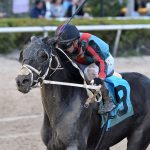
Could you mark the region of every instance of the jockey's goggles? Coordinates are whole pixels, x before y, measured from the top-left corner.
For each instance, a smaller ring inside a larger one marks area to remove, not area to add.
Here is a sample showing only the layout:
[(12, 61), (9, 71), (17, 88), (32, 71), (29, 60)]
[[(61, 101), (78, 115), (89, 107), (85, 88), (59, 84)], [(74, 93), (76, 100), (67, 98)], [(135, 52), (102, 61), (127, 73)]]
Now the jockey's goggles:
[(70, 42), (66, 43), (59, 43), (58, 45), (61, 49), (65, 50), (71, 47), (73, 43), (74, 42)]

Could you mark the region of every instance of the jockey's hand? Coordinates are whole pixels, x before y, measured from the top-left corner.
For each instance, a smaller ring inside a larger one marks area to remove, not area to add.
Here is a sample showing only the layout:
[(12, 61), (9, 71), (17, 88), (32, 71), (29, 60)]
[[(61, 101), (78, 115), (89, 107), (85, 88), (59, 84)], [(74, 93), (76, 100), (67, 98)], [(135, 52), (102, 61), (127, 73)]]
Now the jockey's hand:
[(96, 85), (100, 85), (101, 84), (102, 85), (103, 84), (103, 80), (99, 78), (94, 78), (94, 84)]

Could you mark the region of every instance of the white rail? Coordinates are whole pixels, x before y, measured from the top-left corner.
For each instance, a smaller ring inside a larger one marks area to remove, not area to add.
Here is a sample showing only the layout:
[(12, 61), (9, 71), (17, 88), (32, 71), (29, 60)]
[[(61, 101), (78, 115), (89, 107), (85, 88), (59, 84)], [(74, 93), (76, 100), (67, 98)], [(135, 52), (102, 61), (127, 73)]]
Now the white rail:
[[(102, 31), (111, 30), (129, 30), (146, 29), (150, 29), (150, 24), (133, 24), (129, 25), (81, 25), (76, 27), (81, 31), (99, 31), (104, 30)], [(26, 32), (46, 32), (55, 31), (57, 27), (58, 26), (40, 26), (36, 27), (34, 26), (32, 27), (0, 27), (0, 33), (9, 33)]]
[[(130, 24), (126, 24), (122, 25), (81, 25), (76, 27), (81, 31), (100, 31), (115, 30), (117, 31), (114, 47), (113, 51), (113, 55), (116, 56), (117, 54), (118, 47), (122, 31), (123, 30), (135, 30), (146, 29), (150, 29), (150, 24), (134, 24), (128, 25)], [(21, 33), (26, 32), (43, 32), (45, 37), (46, 36), (48, 35), (48, 32), (52, 31), (54, 32), (56, 30), (57, 26), (40, 26), (36, 27), (34, 26), (32, 27), (0, 27), (0, 33), (18, 33), (23, 32)]]

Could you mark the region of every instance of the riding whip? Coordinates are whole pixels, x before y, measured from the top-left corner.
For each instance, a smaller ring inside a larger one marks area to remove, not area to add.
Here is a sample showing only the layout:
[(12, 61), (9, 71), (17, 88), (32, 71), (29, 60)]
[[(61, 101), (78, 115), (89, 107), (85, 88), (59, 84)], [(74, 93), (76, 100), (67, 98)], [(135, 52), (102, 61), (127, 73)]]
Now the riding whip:
[(88, 0), (84, 0), (81, 4), (76, 10), (69, 20), (65, 23), (67, 24), (71, 23), (70, 22), (73, 18), (80, 10), (86, 2)]
[[(76, 10), (74, 13), (65, 24), (66, 24), (66, 25), (70, 23), (70, 22), (73, 18), (80, 10), (87, 1), (88, 0), (84, 0), (81, 4)], [(63, 32), (63, 30), (64, 30), (66, 26), (65, 25), (62, 31), (58, 36), (56, 40), (57, 42), (60, 36)]]

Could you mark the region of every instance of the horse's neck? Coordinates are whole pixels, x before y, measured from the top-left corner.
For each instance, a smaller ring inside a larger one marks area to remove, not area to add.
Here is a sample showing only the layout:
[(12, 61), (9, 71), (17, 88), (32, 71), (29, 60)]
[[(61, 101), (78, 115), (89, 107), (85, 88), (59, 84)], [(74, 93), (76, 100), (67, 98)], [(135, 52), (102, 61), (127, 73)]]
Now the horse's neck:
[[(42, 90), (43, 103), (47, 109), (49, 113), (48, 113), (51, 117), (58, 116), (61, 114), (63, 114), (66, 109), (67, 112), (68, 107), (72, 107), (72, 108), (76, 107), (81, 106), (81, 102), (86, 99), (86, 90), (84, 89), (79, 88), (75, 87), (71, 87), (62, 85), (52, 85), (48, 84), (50, 85), (43, 85)], [(81, 76), (80, 75), (79, 71), (75, 68), (73, 66), (68, 60), (64, 60), (63, 57), (64, 56), (58, 56), (61, 66), (64, 69), (60, 69), (56, 70), (53, 74), (53, 70), (50, 70), (50, 71), (46, 79), (49, 80), (63, 82), (75, 83), (79, 83), (82, 84), (83, 82), (83, 80)], [(52, 64), (55, 66), (56, 66), (56, 64)], [(56, 61), (52, 62), (55, 63), (55, 62)], [(82, 92), (83, 94), (80, 93)]]
[[(78, 69), (73, 66), (72, 62), (68, 60), (69, 59), (65, 57), (67, 56), (64, 57), (64, 55), (58, 55), (57, 53), (56, 57), (57, 55), (60, 64), (63, 69), (62, 70), (58, 70), (53, 74), (51, 78), (53, 78), (53, 80), (61, 81), (63, 82), (78, 83), (82, 84), (83, 82), (83, 80), (80, 74)], [(56, 64), (53, 65), (56, 66)]]
[(61, 121), (67, 119), (67, 116), (72, 118), (74, 121), (76, 116), (79, 116), (82, 110), (82, 107), (85, 102), (86, 98), (86, 93), (84, 89), (73, 87), (64, 86), (56, 85), (44, 85), (44, 86), (42, 89), (43, 105), (45, 110), (48, 115), (50, 121), (53, 127), (54, 126), (55, 126), (59, 121), (61, 117)]

